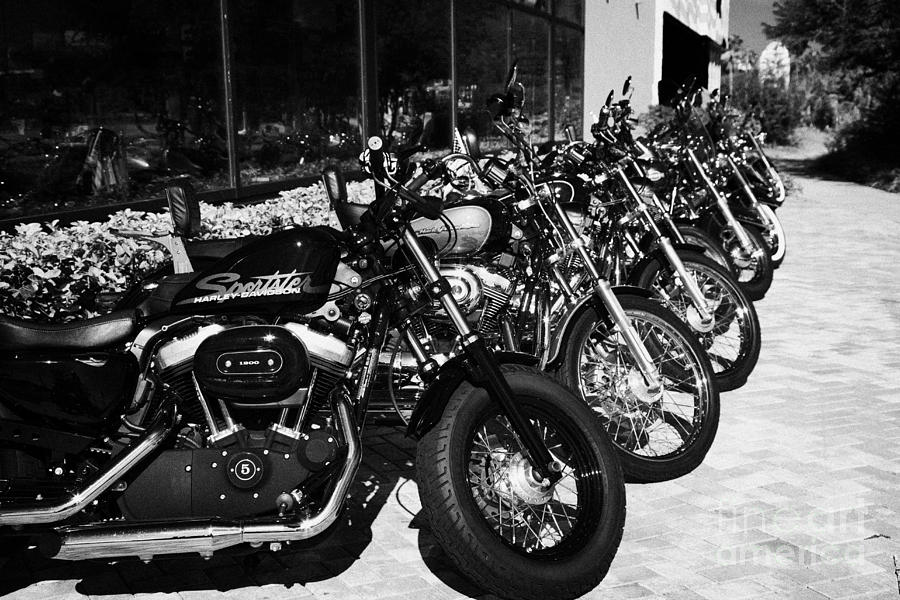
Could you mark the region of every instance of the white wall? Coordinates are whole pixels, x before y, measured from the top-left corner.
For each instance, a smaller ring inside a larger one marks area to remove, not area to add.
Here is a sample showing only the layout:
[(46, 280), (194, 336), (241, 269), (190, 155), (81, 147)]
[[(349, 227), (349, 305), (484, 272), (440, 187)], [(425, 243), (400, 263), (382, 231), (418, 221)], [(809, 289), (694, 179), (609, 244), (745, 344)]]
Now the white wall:
[(643, 112), (652, 102), (656, 79), (653, 79), (654, 61), (655, 0), (645, 0), (636, 3), (631, 0), (585, 0), (585, 18), (584, 139), (591, 139), (589, 130), (592, 123), (591, 112), (597, 113), (610, 90), (615, 89), (617, 97), (627, 76), (632, 75), (635, 90), (632, 100), (637, 112)]
[[(722, 0), (722, 16), (717, 15), (715, 0), (585, 0), (585, 96), (584, 139), (590, 139), (591, 111), (596, 113), (611, 88), (618, 94), (626, 77), (632, 75), (634, 87), (633, 105), (638, 113), (644, 112), (650, 105), (658, 103), (657, 82), (662, 78), (662, 57), (663, 13), (667, 12), (699, 33), (709, 37), (721, 44), (727, 39), (730, 8), (730, 0)], [(709, 78), (711, 88), (718, 87), (721, 76), (721, 67), (710, 63)]]

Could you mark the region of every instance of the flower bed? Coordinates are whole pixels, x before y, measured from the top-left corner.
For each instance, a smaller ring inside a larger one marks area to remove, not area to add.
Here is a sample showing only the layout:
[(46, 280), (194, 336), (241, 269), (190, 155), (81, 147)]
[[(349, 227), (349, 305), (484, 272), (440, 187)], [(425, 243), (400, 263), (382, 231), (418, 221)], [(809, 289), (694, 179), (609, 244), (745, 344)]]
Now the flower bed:
[[(106, 222), (77, 222), (61, 228), (56, 222), (17, 225), (15, 233), (0, 232), (0, 315), (56, 322), (95, 316), (100, 312), (97, 301), (99, 294), (122, 292), (167, 261), (168, 257), (163, 249), (152, 242), (122, 237), (112, 232), (116, 229), (148, 231), (171, 230), (168, 212), (150, 213), (126, 209), (112, 214)], [(281, 192), (277, 198), (246, 206), (201, 204), (202, 227), (200, 237), (204, 239), (229, 238), (266, 234), (294, 226), (323, 225), (338, 226), (321, 183), (311, 186)], [(348, 182), (350, 202), (370, 202), (373, 195), (370, 183)]]

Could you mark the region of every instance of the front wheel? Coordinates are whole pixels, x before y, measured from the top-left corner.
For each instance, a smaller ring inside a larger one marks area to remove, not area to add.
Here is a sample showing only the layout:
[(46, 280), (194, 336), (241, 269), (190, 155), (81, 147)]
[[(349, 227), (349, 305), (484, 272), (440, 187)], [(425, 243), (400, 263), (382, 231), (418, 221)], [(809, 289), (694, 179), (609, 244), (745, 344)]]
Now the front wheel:
[(637, 285), (655, 292), (662, 302), (666, 306), (690, 327), (704, 348), (711, 362), (720, 392), (734, 390), (744, 384), (758, 361), (761, 343), (760, 327), (757, 314), (753, 305), (737, 284), (732, 274), (722, 266), (699, 252), (679, 251), (679, 255), (689, 275), (693, 276), (713, 316), (713, 323), (703, 324), (693, 303), (673, 270), (657, 260), (650, 262), (636, 278)]
[(761, 300), (766, 294), (771, 285), (773, 277), (773, 268), (767, 245), (760, 233), (751, 227), (744, 227), (750, 242), (752, 250), (749, 254), (742, 246), (735, 233), (727, 227), (721, 231), (722, 245), (730, 257), (735, 267), (736, 276), (739, 284), (749, 299), (753, 301)]
[(653, 300), (628, 294), (616, 296), (661, 376), (662, 390), (656, 391), (649, 388), (621, 332), (606, 315), (601, 317), (594, 309), (587, 309), (569, 328), (572, 333), (559, 374), (562, 381), (577, 391), (603, 424), (617, 449), (627, 481), (644, 483), (670, 480), (689, 473), (701, 464), (714, 439), (719, 419), (719, 396), (709, 358), (689, 328), (670, 311)]
[(522, 411), (534, 426), (551, 453), (562, 465), (562, 479), (554, 484), (537, 481), (516, 434), (498, 405), (490, 400), (486, 391), (464, 382), (451, 397), (438, 424), (420, 440), (417, 455), (417, 478), (421, 501), (435, 537), (457, 567), (475, 583), (498, 596), (527, 599), (565, 599), (579, 597), (595, 587), (604, 578), (621, 540), (625, 514), (624, 484), (620, 466), (610, 442), (588, 407), (560, 384), (531, 367), (505, 365), (501, 368)]

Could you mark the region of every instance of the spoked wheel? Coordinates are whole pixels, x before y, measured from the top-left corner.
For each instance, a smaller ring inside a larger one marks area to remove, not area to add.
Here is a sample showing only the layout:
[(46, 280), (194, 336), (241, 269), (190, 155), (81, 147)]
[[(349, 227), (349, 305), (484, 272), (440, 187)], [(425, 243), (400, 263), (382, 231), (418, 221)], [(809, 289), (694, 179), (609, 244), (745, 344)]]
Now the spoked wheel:
[(704, 348), (711, 362), (719, 391), (733, 390), (743, 385), (757, 363), (761, 344), (759, 323), (755, 308), (727, 270), (704, 255), (689, 251), (679, 251), (679, 255), (689, 274), (695, 278), (713, 316), (712, 322), (704, 323), (690, 298), (672, 270), (655, 261), (651, 262), (636, 279), (638, 286), (655, 291), (659, 299), (686, 324), (690, 327)]
[(748, 254), (734, 233), (729, 229), (723, 229), (721, 234), (723, 247), (729, 255), (735, 267), (738, 283), (744, 291), (748, 298), (753, 301), (760, 300), (764, 297), (772, 283), (773, 269), (767, 246), (762, 236), (752, 227), (744, 227), (752, 245), (752, 252)]
[(608, 318), (599, 316), (592, 308), (581, 315), (572, 327), (573, 332), (560, 373), (561, 380), (578, 391), (605, 426), (619, 453), (626, 479), (632, 482), (654, 482), (674, 479), (692, 471), (702, 462), (714, 439), (719, 419), (719, 396), (709, 358), (692, 332), (669, 310), (652, 300), (624, 294), (617, 297), (662, 377), (662, 390), (654, 391), (649, 388), (619, 330)]
[(502, 368), (519, 405), (562, 468), (562, 479), (552, 485), (536, 478), (519, 439), (500, 410), (483, 389), (463, 383), (451, 397), (438, 424), (418, 443), (417, 476), (421, 500), (436, 538), (459, 569), (483, 588), (503, 597), (531, 599), (558, 599), (579, 597), (602, 581), (619, 545), (624, 524), (625, 507), (624, 484), (615, 451), (590, 410), (569, 391), (534, 368), (507, 365)]
[(703, 248), (704, 253), (717, 263), (731, 271), (736, 271), (731, 258), (717, 241), (705, 231), (697, 227), (680, 224), (676, 226), (687, 244), (695, 245)]

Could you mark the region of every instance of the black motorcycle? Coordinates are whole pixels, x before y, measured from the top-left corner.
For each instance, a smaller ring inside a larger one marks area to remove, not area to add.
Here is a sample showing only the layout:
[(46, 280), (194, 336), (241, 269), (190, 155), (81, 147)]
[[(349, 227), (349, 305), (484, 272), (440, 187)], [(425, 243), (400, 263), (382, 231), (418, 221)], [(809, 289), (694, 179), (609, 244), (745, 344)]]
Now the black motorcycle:
[[(361, 458), (360, 434), (385, 337), (396, 329), (414, 353), (425, 389), (411, 416), (408, 432), (418, 438), (417, 475), (421, 500), (435, 536), (460, 570), (491, 593), (516, 598), (576, 598), (603, 579), (621, 539), (625, 508), (622, 471), (609, 440), (587, 406), (516, 353), (494, 354), (466, 321), (446, 281), (433, 266), (430, 246), (421, 242), (408, 224), (414, 217), (440, 218), (440, 200), (422, 197), (388, 177), (380, 138), (370, 139), (365, 162), (379, 189), (376, 200), (344, 233), (325, 227), (291, 229), (240, 245), (206, 269), (163, 277), (140, 298), (139, 307), (74, 324), (42, 325), (0, 317), (0, 537), (38, 538), (44, 554), (69, 560), (190, 553), (205, 555), (239, 544), (276, 549), (284, 542), (315, 538), (336, 522)], [(463, 352), (448, 360), (428, 349), (424, 318), (439, 305), (455, 329)]]

